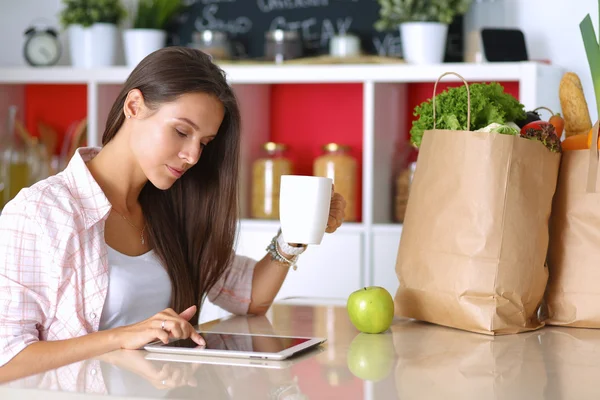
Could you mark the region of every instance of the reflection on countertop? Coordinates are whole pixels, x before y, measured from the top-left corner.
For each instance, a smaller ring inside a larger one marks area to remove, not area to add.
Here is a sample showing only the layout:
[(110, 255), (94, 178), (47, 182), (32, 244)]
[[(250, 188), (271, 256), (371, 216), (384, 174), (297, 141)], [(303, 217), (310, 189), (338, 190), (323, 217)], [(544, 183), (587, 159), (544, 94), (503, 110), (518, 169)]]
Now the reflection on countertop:
[(596, 376), (600, 376), (600, 330), (549, 328), (523, 334), (493, 337), (407, 320), (395, 320), (391, 329), (383, 334), (373, 335), (360, 333), (351, 325), (344, 306), (275, 304), (266, 317), (234, 317), (204, 324), (202, 329), (223, 332), (250, 333), (327, 337), (327, 341), (322, 347), (286, 361), (249, 365), (238, 360), (209, 357), (183, 356), (172, 358), (140, 351), (119, 351), (0, 386), (0, 398), (22, 397), (30, 389), (47, 390), (43, 399), (49, 400), (67, 392), (141, 398), (277, 399), (454, 399), (554, 399), (597, 398), (600, 394)]

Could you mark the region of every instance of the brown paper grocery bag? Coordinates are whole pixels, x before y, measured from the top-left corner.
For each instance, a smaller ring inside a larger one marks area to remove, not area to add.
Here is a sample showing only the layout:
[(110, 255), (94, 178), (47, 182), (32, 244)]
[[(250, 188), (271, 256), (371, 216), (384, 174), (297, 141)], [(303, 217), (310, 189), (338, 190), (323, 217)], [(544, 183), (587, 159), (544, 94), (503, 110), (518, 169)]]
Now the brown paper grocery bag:
[(548, 254), (548, 263), (550, 274), (547, 292), (548, 314), (547, 324), (578, 327), (600, 328), (600, 186), (598, 182), (598, 123), (594, 126), (595, 132), (590, 150), (578, 150), (568, 151), (563, 154), (557, 188), (553, 206), (550, 227), (550, 244)]
[(560, 164), (560, 154), (551, 152), (538, 142), (515, 136), (481, 132), (443, 130), (435, 130), (435, 107), (434, 103), (434, 129), (424, 133), (408, 203), (396, 264), (399, 287), (395, 296), (395, 307), (397, 315), (470, 331), (488, 334), (507, 334), (532, 330), (544, 326), (538, 315), (549, 273), (545, 264), (548, 242), (548, 222)]

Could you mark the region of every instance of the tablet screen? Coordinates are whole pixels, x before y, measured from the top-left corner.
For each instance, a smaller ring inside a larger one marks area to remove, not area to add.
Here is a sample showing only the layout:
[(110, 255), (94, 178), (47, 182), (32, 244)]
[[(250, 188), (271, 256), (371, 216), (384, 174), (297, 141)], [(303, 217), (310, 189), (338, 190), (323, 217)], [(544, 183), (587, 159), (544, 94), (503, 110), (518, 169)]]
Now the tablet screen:
[(292, 347), (310, 340), (305, 338), (281, 337), (254, 335), (226, 334), (227, 333), (210, 333), (202, 332), (201, 335), (206, 341), (206, 346), (198, 346), (193, 340), (189, 339), (177, 340), (162, 346), (166, 347), (193, 348), (200, 348), (216, 350), (227, 350), (251, 352), (261, 352), (276, 353)]

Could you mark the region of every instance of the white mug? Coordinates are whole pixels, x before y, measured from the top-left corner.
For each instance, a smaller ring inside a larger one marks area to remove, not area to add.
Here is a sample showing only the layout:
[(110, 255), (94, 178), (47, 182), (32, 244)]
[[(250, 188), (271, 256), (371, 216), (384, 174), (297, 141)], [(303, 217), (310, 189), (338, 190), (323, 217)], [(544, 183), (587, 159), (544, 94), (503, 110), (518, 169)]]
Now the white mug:
[(324, 235), (327, 225), (332, 194), (333, 180), (329, 178), (309, 176), (291, 175), (283, 175), (281, 179), (279, 204), (280, 210), (280, 220), (283, 238), (288, 243), (311, 244), (320, 244)]

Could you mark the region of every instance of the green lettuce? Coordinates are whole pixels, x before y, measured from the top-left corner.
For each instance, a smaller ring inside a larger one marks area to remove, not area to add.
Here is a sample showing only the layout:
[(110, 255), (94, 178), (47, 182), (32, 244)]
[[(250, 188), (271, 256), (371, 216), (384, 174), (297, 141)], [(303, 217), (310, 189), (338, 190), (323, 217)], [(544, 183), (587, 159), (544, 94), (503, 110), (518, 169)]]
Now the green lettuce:
[[(509, 122), (520, 120), (526, 117), (524, 105), (509, 94), (504, 92), (504, 88), (498, 82), (488, 83), (470, 84), (471, 104), (471, 132), (483, 128), (493, 123), (504, 125)], [(467, 94), (465, 85), (460, 87), (449, 88), (436, 96), (436, 128), (447, 130), (467, 130)], [(415, 107), (414, 116), (419, 117), (413, 123), (410, 133), (411, 143), (416, 147), (420, 146), (424, 131), (433, 129), (433, 113), (432, 100), (430, 99)]]
[(477, 132), (496, 133), (516, 136), (520, 134), (519, 129), (512, 126), (508, 124), (504, 125), (496, 123), (493, 123), (485, 127), (478, 129)]

